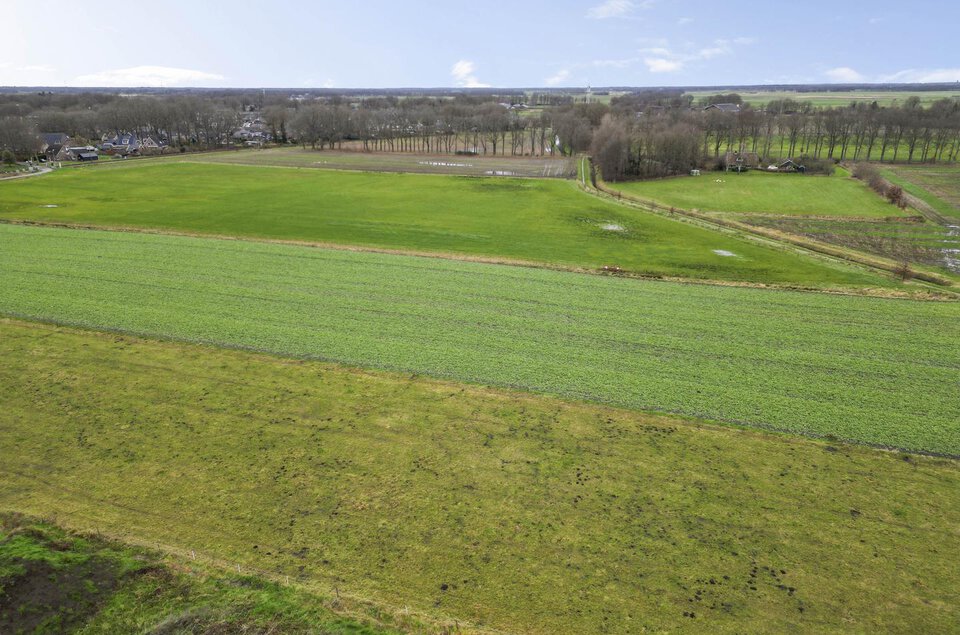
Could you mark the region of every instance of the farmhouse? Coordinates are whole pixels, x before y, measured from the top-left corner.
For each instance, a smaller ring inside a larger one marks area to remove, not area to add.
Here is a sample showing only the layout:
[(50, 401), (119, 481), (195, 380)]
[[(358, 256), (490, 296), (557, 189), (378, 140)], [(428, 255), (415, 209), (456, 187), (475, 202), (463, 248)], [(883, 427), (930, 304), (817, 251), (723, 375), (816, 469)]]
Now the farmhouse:
[(109, 137), (105, 137), (100, 149), (121, 153), (133, 153), (138, 151), (142, 145), (136, 134), (128, 133), (124, 133)]
[(759, 155), (755, 152), (727, 152), (723, 160), (723, 166), (726, 171), (735, 171), (740, 172), (759, 168), (761, 164)]
[(40, 153), (48, 160), (66, 160), (72, 158), (67, 155), (66, 147), (71, 138), (65, 133), (40, 133), (40, 142), (41, 140)]
[(41, 152), (46, 153), (49, 148), (53, 146), (58, 146), (63, 147), (69, 142), (70, 138), (66, 133), (40, 133), (41, 145)]
[(735, 114), (741, 112), (741, 105), (733, 103), (720, 103), (718, 104), (712, 104), (704, 108), (704, 111), (714, 110), (726, 113), (733, 113)]

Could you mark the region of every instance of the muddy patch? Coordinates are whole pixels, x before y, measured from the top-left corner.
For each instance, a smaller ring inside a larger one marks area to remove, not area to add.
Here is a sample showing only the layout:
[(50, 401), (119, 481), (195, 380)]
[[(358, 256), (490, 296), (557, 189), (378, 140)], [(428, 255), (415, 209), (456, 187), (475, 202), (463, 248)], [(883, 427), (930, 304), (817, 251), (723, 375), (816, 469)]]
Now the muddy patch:
[(56, 567), (45, 561), (25, 560), (16, 560), (12, 563), (19, 572), (10, 578), (4, 579), (0, 593), (0, 633), (34, 632), (39, 627), (54, 628), (45, 632), (69, 632), (85, 623), (89, 617), (97, 613), (101, 605), (113, 593), (118, 583), (116, 572), (110, 564), (100, 559), (91, 557), (81, 562), (65, 567)]

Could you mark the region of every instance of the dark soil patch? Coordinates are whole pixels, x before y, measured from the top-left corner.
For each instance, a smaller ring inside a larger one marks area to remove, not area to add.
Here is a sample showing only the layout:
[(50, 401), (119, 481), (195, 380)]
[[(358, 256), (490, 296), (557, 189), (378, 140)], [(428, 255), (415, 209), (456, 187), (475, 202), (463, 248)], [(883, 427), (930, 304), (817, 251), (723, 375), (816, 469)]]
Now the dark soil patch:
[(0, 596), (0, 633), (8, 634), (27, 633), (57, 633), (68, 632), (84, 624), (89, 617), (97, 613), (101, 604), (113, 593), (119, 581), (114, 568), (106, 561), (96, 558), (90, 558), (81, 564), (64, 568), (57, 568), (45, 561), (23, 560), (14, 563), (25, 569), (23, 573), (5, 581)]

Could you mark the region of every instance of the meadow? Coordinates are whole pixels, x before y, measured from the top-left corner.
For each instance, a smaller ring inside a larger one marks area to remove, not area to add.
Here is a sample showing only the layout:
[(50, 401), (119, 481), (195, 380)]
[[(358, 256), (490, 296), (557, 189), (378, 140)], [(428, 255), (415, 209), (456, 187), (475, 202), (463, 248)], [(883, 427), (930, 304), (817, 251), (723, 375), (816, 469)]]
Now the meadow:
[(882, 167), (885, 177), (903, 186), (907, 192), (916, 196), (931, 206), (948, 223), (960, 224), (960, 166), (950, 165), (933, 165), (917, 166), (898, 165)]
[[(889, 107), (897, 103), (901, 104), (911, 96), (919, 96), (922, 105), (927, 106), (938, 100), (946, 98), (960, 99), (960, 90), (930, 91), (881, 91), (867, 89), (861, 90), (809, 92), (785, 91), (735, 91), (748, 103), (757, 108), (765, 107), (770, 101), (788, 99), (803, 103), (809, 103), (816, 107), (845, 107), (853, 103), (871, 103), (875, 101), (881, 106)], [(717, 90), (711, 91), (691, 91), (687, 92), (697, 100), (719, 94)]]
[[(259, 572), (338, 600), (376, 606), (399, 625), (418, 615), (457, 632), (712, 632), (948, 632), (959, 622), (960, 474), (955, 461), (801, 439), (402, 375), (105, 333), (0, 320), (0, 380), (7, 390), (0, 416), (0, 505), (177, 554), (181, 572), (205, 565)], [(163, 591), (128, 598), (120, 607), (201, 604), (213, 591), (245, 606), (283, 601), (277, 585), (230, 579), (179, 600)], [(865, 317), (853, 311), (844, 318), (853, 326)], [(57, 555), (64, 558), (64, 540), (55, 536)], [(304, 613), (328, 624), (326, 614)]]
[(159, 162), (63, 171), (48, 176), (3, 184), (0, 188), (0, 219), (148, 228), (171, 231), (326, 243), (540, 263), (591, 270), (613, 265), (636, 274), (808, 286), (870, 287), (895, 286), (896, 281), (878, 274), (632, 209), (584, 194), (573, 181), (359, 173), (318, 170)]
[(700, 177), (679, 177), (648, 181), (615, 183), (613, 187), (624, 192), (668, 207), (745, 214), (764, 214), (790, 216), (825, 216), (875, 218), (904, 216), (909, 212), (903, 212), (877, 195), (861, 182), (852, 178), (846, 170), (838, 168), (832, 176), (789, 174), (775, 174), (753, 171), (741, 174), (722, 172), (706, 172)]
[(462, 176), (492, 176), (554, 178), (569, 178), (576, 175), (576, 161), (573, 157), (545, 158), (502, 156), (475, 156), (444, 154), (433, 155), (420, 153), (374, 153), (359, 151), (346, 152), (327, 150), (321, 152), (299, 148), (275, 148), (255, 151), (209, 153), (185, 158), (181, 160), (215, 163), (367, 171), (457, 175)]
[(40, 320), (272, 352), (516, 388), (627, 407), (930, 452), (960, 454), (960, 403), (955, 397), (960, 368), (954, 337), (960, 323), (958, 304), (659, 282), (446, 260), (228, 240), (2, 225), (0, 313)]

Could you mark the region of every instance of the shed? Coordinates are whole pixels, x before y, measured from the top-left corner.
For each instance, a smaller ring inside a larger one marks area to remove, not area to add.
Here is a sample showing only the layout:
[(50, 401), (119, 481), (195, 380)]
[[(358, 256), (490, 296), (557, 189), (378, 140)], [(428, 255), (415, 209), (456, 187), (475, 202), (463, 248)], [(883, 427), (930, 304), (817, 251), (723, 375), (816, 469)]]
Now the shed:
[(96, 161), (100, 158), (96, 152), (83, 152), (77, 155), (77, 161)]

